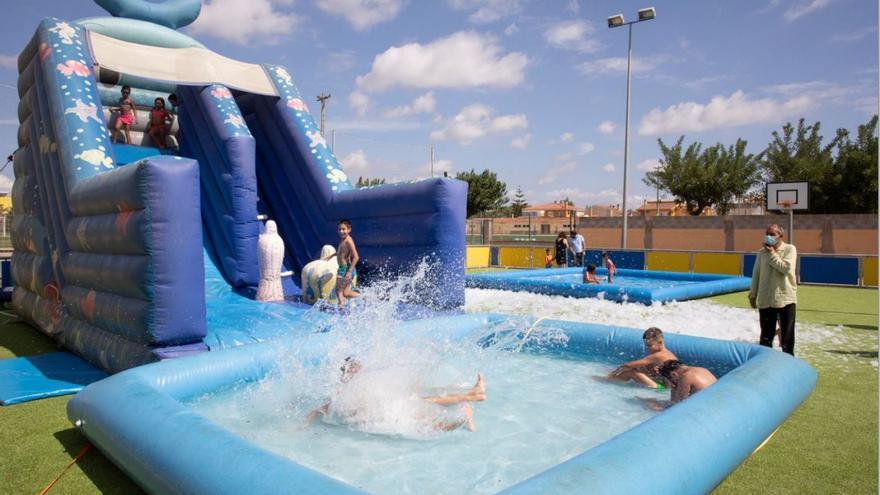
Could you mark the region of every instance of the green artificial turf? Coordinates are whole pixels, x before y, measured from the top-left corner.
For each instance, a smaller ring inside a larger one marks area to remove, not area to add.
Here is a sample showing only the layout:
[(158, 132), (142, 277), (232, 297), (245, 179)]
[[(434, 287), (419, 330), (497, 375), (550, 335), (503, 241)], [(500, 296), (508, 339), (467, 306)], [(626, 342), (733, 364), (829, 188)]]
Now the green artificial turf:
[[(877, 323), (878, 303), (876, 290), (801, 286), (799, 290), (798, 322), (830, 324), (840, 336), (832, 341), (798, 345), (796, 352), (818, 370), (819, 378), (816, 388), (809, 398), (782, 426), (766, 446), (748, 459), (714, 490), (717, 494), (786, 493), (818, 493), (877, 494), (878, 376), (872, 361), (877, 361)], [(42, 400), (0, 408), (0, 493), (36, 493), (62, 472), (86, 441), (67, 421), (65, 408), (70, 396)], [(49, 494), (142, 493), (131, 480), (93, 447), (84, 457), (67, 471)], [(55, 343), (27, 326), (0, 315), (0, 359), (56, 351)], [(713, 302), (747, 308), (745, 292), (710, 298)]]
[[(75, 429), (66, 417), (66, 404), (72, 396), (68, 395), (0, 407), (0, 491), (4, 494), (36, 494), (63, 472), (65, 468), (88, 441)], [(143, 493), (132, 481), (96, 449), (93, 447), (61, 477), (48, 494), (136, 494)], [(0, 314), (0, 360), (58, 351), (56, 343), (27, 325)]]
[[(876, 494), (878, 490), (878, 372), (875, 366), (878, 358), (878, 290), (811, 286), (799, 286), (798, 291), (797, 321), (802, 324), (819, 323), (835, 327), (839, 334), (825, 342), (796, 345), (795, 353), (817, 369), (818, 381), (812, 394), (779, 429), (767, 445), (748, 459), (715, 489), (716, 494), (769, 493), (778, 494)], [(715, 302), (734, 306), (749, 307), (745, 292), (712, 297)]]

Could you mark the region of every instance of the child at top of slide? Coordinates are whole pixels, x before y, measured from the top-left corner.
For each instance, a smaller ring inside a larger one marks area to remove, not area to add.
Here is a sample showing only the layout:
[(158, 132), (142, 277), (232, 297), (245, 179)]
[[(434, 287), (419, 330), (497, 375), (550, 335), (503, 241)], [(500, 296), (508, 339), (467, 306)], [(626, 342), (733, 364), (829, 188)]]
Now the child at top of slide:
[(118, 107), (110, 112), (118, 113), (111, 136), (111, 143), (116, 143), (120, 129), (121, 127), (124, 131), (125, 143), (132, 145), (130, 131), (132, 125), (137, 123), (137, 111), (135, 103), (130, 96), (131, 89), (128, 85), (121, 87), (121, 96), (118, 102)]
[(154, 106), (150, 111), (149, 115), (150, 121), (149, 135), (158, 148), (163, 149), (165, 148), (166, 137), (168, 133), (166, 127), (170, 128), (173, 123), (173, 115), (165, 109), (165, 102), (163, 98), (157, 97), (154, 102)]

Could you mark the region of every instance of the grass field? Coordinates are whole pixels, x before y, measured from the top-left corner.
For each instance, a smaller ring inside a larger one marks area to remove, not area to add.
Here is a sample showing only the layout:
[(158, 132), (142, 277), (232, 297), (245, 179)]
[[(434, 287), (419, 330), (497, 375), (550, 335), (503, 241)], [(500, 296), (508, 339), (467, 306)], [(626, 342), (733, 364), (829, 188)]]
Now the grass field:
[[(878, 329), (878, 295), (877, 290), (800, 286), (797, 322), (830, 325), (834, 338), (824, 342), (797, 345), (797, 354), (817, 369), (819, 378), (816, 388), (807, 401), (786, 421), (767, 445), (748, 459), (715, 490), (719, 494), (784, 493), (851, 494), (876, 494), (878, 490), (878, 375), (877, 371)], [(64, 410), (70, 396), (47, 399), (0, 408), (0, 493), (37, 493), (60, 474), (87, 442), (68, 422)], [(53, 487), (51, 494), (140, 494), (138, 487), (95, 449), (90, 449)], [(25, 325), (0, 314), (0, 359), (56, 351), (54, 342)], [(743, 292), (711, 298), (718, 304), (745, 307), (746, 301)]]

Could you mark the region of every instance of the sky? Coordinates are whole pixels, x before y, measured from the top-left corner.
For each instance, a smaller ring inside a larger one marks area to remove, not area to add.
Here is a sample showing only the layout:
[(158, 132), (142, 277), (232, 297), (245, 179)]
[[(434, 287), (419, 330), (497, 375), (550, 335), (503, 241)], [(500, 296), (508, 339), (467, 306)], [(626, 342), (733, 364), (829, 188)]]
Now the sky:
[[(852, 130), (878, 112), (878, 8), (875, 0), (691, 0), (685, 1), (487, 0), (204, 0), (199, 20), (181, 30), (224, 56), (252, 63), (276, 63), (286, 66), (317, 119), (319, 93), (330, 94), (325, 112), (327, 139), (335, 129), (335, 153), (353, 182), (359, 176), (397, 181), (430, 176), (432, 145), (434, 174), (491, 169), (512, 193), (520, 187), (529, 203), (536, 204), (569, 198), (578, 206), (620, 203), (623, 190), (627, 28), (608, 29), (606, 18), (619, 12), (632, 21), (640, 8), (656, 7), (656, 20), (634, 24), (627, 203), (634, 208), (657, 193), (642, 182), (645, 172), (657, 166), (660, 155), (657, 140), (733, 144), (739, 137), (748, 141), (748, 152), (759, 153), (786, 122), (820, 121), (827, 142), (840, 126)], [(2, 0), (4, 14), (0, 25), (0, 149), (5, 157), (17, 147), (17, 57), (44, 16), (69, 20), (108, 15), (90, 0)], [(13, 176), (10, 166), (0, 176), (0, 191), (8, 189)]]

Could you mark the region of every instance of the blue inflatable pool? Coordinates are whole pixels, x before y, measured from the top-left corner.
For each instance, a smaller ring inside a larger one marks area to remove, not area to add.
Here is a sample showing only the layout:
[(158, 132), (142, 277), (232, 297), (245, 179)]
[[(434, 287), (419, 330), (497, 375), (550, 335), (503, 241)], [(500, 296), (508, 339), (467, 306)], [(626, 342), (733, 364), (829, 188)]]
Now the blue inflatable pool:
[[(209, 393), (260, 380), (289, 358), (283, 348), (307, 349), (297, 354), (307, 364), (326, 354), (326, 341), (336, 338), (332, 332), (278, 341), (262, 343), (134, 368), (88, 386), (68, 403), (68, 415), (86, 437), (144, 488), (151, 493), (275, 493), (281, 486), (299, 493), (359, 493), (359, 489), (266, 450), (195, 413), (185, 402)], [(666, 345), (686, 363), (708, 367), (721, 377), (717, 384), (597, 446), (520, 483), (504, 489), (504, 493), (707, 493), (754, 451), (808, 396), (816, 382), (816, 372), (802, 361), (785, 354), (751, 344), (669, 334)], [(489, 333), (538, 328), (564, 332), (568, 339), (535, 344), (528, 339), (522, 351), (617, 363), (643, 354), (641, 330), (559, 321), (518, 318), (487, 314), (454, 316), (401, 324), (397, 330), (401, 336), (421, 335), (430, 339), (453, 339)], [(344, 450), (338, 462), (345, 465)]]
[(520, 291), (582, 298), (587, 297), (599, 297), (613, 301), (650, 303), (677, 301), (706, 297), (713, 295), (746, 290), (750, 287), (751, 279), (747, 277), (711, 274), (668, 272), (627, 269), (618, 269), (612, 283), (604, 282), (608, 272), (604, 269), (596, 269), (597, 277), (603, 282), (599, 284), (583, 284), (581, 267), (538, 270), (524, 270), (471, 274), (466, 276), (466, 287)]

